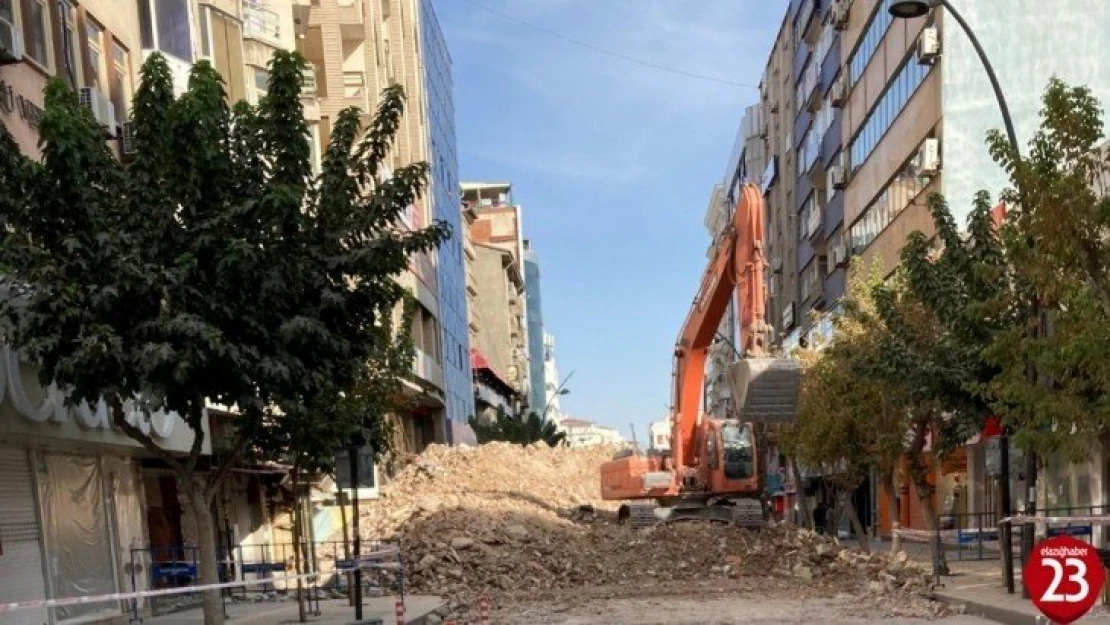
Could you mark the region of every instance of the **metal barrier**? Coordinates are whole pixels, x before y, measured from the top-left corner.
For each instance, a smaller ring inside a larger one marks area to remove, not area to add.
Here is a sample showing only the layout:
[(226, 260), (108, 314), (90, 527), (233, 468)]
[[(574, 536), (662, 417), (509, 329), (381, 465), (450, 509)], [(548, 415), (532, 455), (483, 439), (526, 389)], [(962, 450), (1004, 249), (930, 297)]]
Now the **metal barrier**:
[[(342, 541), (332, 541), (269, 543), (233, 546), (218, 563), (219, 582), (238, 582), (274, 579), (273, 583), (255, 583), (221, 590), (225, 608), (228, 600), (248, 600), (252, 594), (289, 595), (296, 592), (297, 584), (282, 578), (296, 573), (315, 573), (320, 574), (302, 587), (309, 602), (309, 609), (319, 614), (319, 601), (327, 596), (342, 597), (349, 591), (350, 572), (357, 564), (362, 570), (363, 596), (399, 595), (403, 599), (405, 590), (404, 567), (400, 540), (362, 540), (358, 562), (350, 556), (352, 548)], [(145, 581), (150, 589), (190, 587), (200, 585), (199, 548), (191, 544), (162, 548), (131, 548), (130, 580), (132, 593), (139, 590), (139, 575), (145, 574)], [(160, 615), (199, 605), (199, 592), (149, 598), (150, 613)], [(131, 600), (132, 621), (141, 621), (140, 608), (136, 600)], [(300, 549), (300, 571), (296, 565), (298, 545)]]

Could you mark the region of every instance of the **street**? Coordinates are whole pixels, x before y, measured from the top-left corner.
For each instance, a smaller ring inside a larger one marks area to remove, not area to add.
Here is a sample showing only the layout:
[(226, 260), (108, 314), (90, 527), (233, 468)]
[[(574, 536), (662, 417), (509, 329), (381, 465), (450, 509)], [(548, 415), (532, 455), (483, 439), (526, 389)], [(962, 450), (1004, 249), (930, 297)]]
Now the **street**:
[[(507, 624), (524, 623), (578, 625), (731, 625), (763, 623), (803, 623), (843, 625), (881, 622), (891, 624), (923, 623), (921, 618), (890, 616), (881, 607), (871, 606), (861, 609), (860, 597), (848, 595), (833, 599), (769, 600), (752, 595), (732, 598), (699, 599), (615, 599), (575, 604), (569, 601), (522, 604), (509, 611), (494, 614), (494, 622)], [(967, 615), (953, 615), (928, 622), (950, 625), (978, 625), (992, 622)]]

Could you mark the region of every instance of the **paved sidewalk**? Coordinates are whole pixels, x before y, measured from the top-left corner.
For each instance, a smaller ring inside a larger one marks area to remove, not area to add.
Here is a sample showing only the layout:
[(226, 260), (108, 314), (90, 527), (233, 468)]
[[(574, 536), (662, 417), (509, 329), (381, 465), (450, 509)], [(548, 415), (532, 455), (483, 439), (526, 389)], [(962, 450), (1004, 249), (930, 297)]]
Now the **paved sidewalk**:
[[(952, 604), (966, 606), (968, 613), (1009, 625), (1028, 625), (1048, 623), (1028, 598), (1022, 598), (1021, 563), (1016, 558), (1014, 563), (1015, 583), (1015, 594), (1009, 594), (1005, 587), (1001, 559), (976, 560), (970, 559), (958, 560), (956, 551), (949, 551), (947, 563), (950, 575), (940, 577), (941, 586), (936, 591), (937, 598)], [(918, 543), (905, 543), (905, 550), (910, 557), (928, 570), (932, 567), (930, 546)], [(1107, 606), (1097, 604), (1089, 614), (1075, 622), (1079, 624), (1098, 623), (1105, 625), (1110, 622), (1110, 611)], [(872, 545), (872, 549), (889, 551), (889, 541), (878, 545)], [(971, 558), (965, 551), (964, 558)]]
[[(298, 607), (295, 600), (251, 603), (229, 603), (227, 607), (228, 618), (227, 622), (236, 625), (280, 625), (298, 622)], [(309, 612), (307, 622), (317, 625), (347, 625), (354, 622), (354, 608), (344, 599), (320, 601), (320, 615)], [(425, 617), (442, 606), (444, 602), (440, 597), (421, 595), (410, 595), (405, 597), (405, 624), (410, 625), (419, 625)], [(385, 625), (396, 625), (394, 597), (363, 598), (363, 620), (371, 622), (377, 617)], [(204, 622), (199, 608), (168, 615), (144, 619), (143, 625), (193, 625)]]

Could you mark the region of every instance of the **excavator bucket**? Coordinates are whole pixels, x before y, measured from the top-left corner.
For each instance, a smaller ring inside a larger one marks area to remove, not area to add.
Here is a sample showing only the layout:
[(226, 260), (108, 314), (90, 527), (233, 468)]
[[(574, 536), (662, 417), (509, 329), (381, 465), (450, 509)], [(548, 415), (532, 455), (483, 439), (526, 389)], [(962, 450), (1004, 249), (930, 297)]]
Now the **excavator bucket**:
[(734, 405), (740, 409), (740, 418), (745, 421), (759, 423), (779, 423), (795, 421), (798, 417), (801, 370), (799, 361), (783, 358), (754, 358), (740, 360), (729, 367), (729, 383)]

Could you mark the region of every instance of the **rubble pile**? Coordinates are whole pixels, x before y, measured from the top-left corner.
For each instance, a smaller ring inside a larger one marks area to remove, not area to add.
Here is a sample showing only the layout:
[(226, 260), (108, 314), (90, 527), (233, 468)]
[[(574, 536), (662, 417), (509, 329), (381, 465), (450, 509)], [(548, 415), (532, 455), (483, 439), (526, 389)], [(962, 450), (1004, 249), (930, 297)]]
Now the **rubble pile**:
[(830, 538), (805, 530), (780, 525), (758, 530), (700, 523), (681, 523), (636, 530), (616, 523), (615, 503), (600, 500), (598, 465), (612, 457), (612, 449), (558, 449), (490, 444), (475, 448), (432, 447), (383, 490), (382, 498), (367, 505), (360, 524), (365, 536), (402, 538), (408, 587), (415, 592), (445, 596), (462, 612), (484, 592), (495, 602), (537, 597), (572, 588), (624, 588), (632, 592), (661, 592), (680, 584), (727, 590), (782, 588), (824, 595), (843, 593), (869, 596), (899, 616), (936, 616), (940, 606), (930, 601), (929, 575), (902, 555), (865, 554), (841, 548)]

